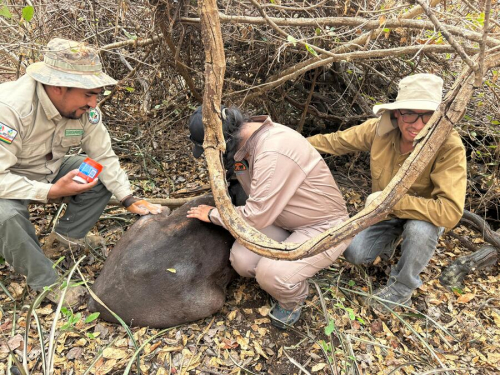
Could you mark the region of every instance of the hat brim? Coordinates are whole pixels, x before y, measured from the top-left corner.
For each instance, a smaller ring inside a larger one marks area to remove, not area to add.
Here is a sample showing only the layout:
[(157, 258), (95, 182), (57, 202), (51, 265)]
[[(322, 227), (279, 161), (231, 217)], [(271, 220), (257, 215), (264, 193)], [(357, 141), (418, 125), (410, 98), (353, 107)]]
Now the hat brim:
[(193, 146), (192, 152), (194, 157), (196, 158), (200, 158), (204, 151), (205, 150), (201, 147), (195, 144)]
[(373, 107), (373, 111), (376, 116), (384, 111), (400, 109), (420, 110), (424, 110), (435, 111), (440, 106), (440, 102), (425, 100), (419, 100), (414, 99), (410, 100), (402, 100), (391, 103), (376, 105)]
[(27, 74), (37, 81), (50, 86), (57, 86), (90, 89), (98, 88), (111, 85), (114, 85), (118, 82), (103, 72), (95, 73), (71, 73), (51, 68), (43, 62), (37, 62), (29, 66), (26, 71)]
[(382, 136), (388, 133), (393, 130), (397, 127), (397, 123), (391, 119), (391, 113), (390, 111), (399, 109), (418, 110), (436, 111), (440, 104), (441, 103), (433, 101), (425, 100), (417, 100), (413, 99), (411, 100), (403, 100), (385, 104), (377, 105), (374, 106), (373, 109), (374, 114), (381, 116), (379, 123), (377, 127), (377, 135)]

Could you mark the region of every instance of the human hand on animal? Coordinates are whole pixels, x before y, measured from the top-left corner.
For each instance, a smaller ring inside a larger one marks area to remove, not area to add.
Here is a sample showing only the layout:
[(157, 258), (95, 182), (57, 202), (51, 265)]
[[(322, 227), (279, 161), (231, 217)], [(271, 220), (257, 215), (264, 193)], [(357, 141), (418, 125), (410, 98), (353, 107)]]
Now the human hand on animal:
[(200, 206), (189, 208), (187, 217), (190, 218), (195, 218), (205, 222), (211, 222), (210, 218), (209, 217), (210, 211), (216, 207), (205, 205), (198, 205)]
[(143, 199), (141, 199), (131, 196), (130, 196), (121, 201), (122, 203), (129, 212), (136, 214), (143, 215), (152, 214), (154, 215), (160, 213), (162, 210), (161, 205), (151, 203)]
[(91, 189), (99, 183), (97, 178), (91, 182), (82, 184), (75, 181), (72, 179), (78, 174), (79, 170), (75, 169), (69, 172), (52, 185), (48, 193), (47, 198), (49, 199), (53, 199), (77, 195)]

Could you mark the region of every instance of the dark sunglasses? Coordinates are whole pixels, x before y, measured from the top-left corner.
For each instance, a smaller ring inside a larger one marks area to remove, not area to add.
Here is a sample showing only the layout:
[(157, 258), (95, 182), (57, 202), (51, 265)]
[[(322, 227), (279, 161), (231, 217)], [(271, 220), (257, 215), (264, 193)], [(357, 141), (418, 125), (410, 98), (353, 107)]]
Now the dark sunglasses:
[(408, 124), (412, 124), (416, 122), (420, 117), (425, 125), (430, 119), (434, 113), (434, 112), (417, 113), (413, 112), (408, 112), (404, 113), (400, 110), (398, 110), (401, 116), (403, 121)]

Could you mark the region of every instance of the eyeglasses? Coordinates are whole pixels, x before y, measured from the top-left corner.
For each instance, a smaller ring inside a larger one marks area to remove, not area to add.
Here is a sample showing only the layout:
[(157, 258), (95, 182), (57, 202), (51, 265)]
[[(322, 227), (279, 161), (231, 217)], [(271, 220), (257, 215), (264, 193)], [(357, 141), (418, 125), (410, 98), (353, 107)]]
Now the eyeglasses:
[(408, 124), (412, 124), (418, 121), (419, 118), (421, 118), (423, 123), (426, 124), (430, 119), (434, 113), (434, 112), (417, 113), (413, 112), (408, 112), (404, 113), (400, 110), (398, 110), (401, 116), (403, 121)]
[(189, 135), (189, 138), (191, 142), (195, 145), (199, 147), (203, 147), (203, 143), (201, 143), (193, 139), (192, 135)]

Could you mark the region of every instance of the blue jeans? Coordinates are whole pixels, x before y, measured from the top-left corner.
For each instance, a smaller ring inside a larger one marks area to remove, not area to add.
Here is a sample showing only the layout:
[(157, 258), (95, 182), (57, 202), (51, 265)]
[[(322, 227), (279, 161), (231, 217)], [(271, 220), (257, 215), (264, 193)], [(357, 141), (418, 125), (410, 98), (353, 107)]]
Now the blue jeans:
[(427, 265), (435, 250), (439, 237), (444, 229), (426, 221), (394, 218), (389, 220), (383, 221), (375, 224), (356, 235), (344, 253), (344, 257), (352, 264), (366, 264), (371, 263), (382, 253), (392, 254), (391, 248), (401, 235), (403, 239), (401, 246), (401, 258), (392, 269), (387, 285), (392, 285), (397, 292), (406, 295), (422, 285), (419, 275)]

